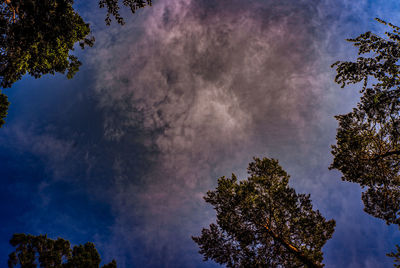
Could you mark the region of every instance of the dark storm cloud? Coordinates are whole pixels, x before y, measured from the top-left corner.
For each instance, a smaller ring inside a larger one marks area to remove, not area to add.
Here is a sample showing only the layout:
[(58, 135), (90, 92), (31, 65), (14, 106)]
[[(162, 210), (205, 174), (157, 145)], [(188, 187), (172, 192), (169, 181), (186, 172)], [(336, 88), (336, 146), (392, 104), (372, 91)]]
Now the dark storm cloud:
[[(116, 184), (118, 193), (114, 202), (120, 218), (114, 228), (119, 243), (131, 244), (133, 240), (144, 241), (144, 255), (157, 252), (161, 255), (145, 260), (149, 266), (162, 264), (171, 265), (180, 256), (185, 255), (177, 265), (187, 265), (193, 257), (194, 245), (190, 244), (190, 235), (209, 223), (212, 216), (206, 211), (202, 195), (216, 184), (216, 176), (229, 175), (233, 170), (244, 176), (247, 164), (253, 155), (280, 157), (278, 153), (288, 152), (287, 162), (309, 152), (320, 124), (324, 124), (324, 102), (331, 96), (324, 84), (329, 78), (321, 70), (319, 41), (326, 35), (320, 25), (324, 22), (318, 11), (320, 1), (300, 1), (295, 4), (291, 1), (249, 1), (245, 4), (241, 1), (164, 1), (156, 4), (143, 20), (144, 32), (129, 39), (130, 28), (110, 38), (123, 38), (123, 43), (102, 39), (105, 48), (98, 49), (95, 64), (98, 69), (96, 88), (101, 109), (105, 110), (104, 133), (107, 138), (114, 141), (120, 141), (128, 135), (130, 127), (140, 127), (150, 134), (143, 142), (159, 151), (155, 159), (155, 168), (147, 173), (141, 185), (129, 181), (130, 176), (125, 159), (115, 159), (114, 168), (120, 183)], [(307, 154), (311, 161), (318, 161), (319, 155)], [(315, 184), (316, 178), (309, 178), (306, 184)], [(132, 225), (132, 219), (140, 219), (138, 224)], [(180, 241), (177, 245), (170, 240)], [(171, 257), (165, 259), (162, 254)]]
[[(97, 69), (96, 88), (100, 109), (104, 112), (104, 136), (111, 141), (130, 147), (131, 130), (138, 128), (148, 135), (141, 136), (141, 142), (156, 153), (149, 160), (154, 166), (139, 180), (131, 171), (128, 158), (118, 157), (114, 160), (115, 198), (113, 202), (118, 215), (114, 229), (116, 242), (112, 244), (109, 252), (118, 253), (115, 243), (122, 247), (141, 244), (136, 262), (152, 266), (187, 266), (194, 258), (195, 247), (189, 237), (211, 221), (212, 213), (206, 209), (202, 197), (207, 190), (214, 187), (217, 177), (235, 172), (245, 176), (245, 168), (253, 155), (280, 158), (286, 169), (293, 174), (295, 186), (313, 193), (321, 208), (330, 208), (322, 200), (343, 200), (341, 193), (328, 191), (332, 175), (325, 175), (330, 161), (329, 146), (333, 142), (336, 124), (332, 117), (340, 108), (353, 106), (355, 94), (332, 91), (332, 72), (328, 67), (334, 60), (332, 54), (342, 51), (336, 35), (346, 30), (338, 21), (352, 20), (359, 21), (365, 16), (365, 2), (350, 3), (346, 1), (275, 1), (209, 1), (166, 1), (159, 2), (140, 16), (143, 29), (126, 28), (112, 34), (100, 35), (94, 63)], [(132, 158), (140, 156), (132, 154)]]
[[(96, 49), (89, 52), (89, 71), (81, 72), (70, 82), (47, 78), (37, 80), (35, 90), (21, 92), (11, 106), (21, 105), (15, 112), (15, 125), (8, 124), (0, 137), (0, 145), (8, 150), (0, 156), (14, 166), (0, 170), (18, 174), (9, 178), (11, 197), (17, 189), (25, 199), (20, 203), (31, 202), (33, 207), (24, 207), (24, 216), (12, 214), (37, 233), (46, 232), (62, 236), (78, 244), (94, 239), (105, 261), (117, 257), (119, 267), (199, 267), (202, 259), (190, 238), (212, 221), (214, 213), (201, 198), (207, 190), (214, 188), (217, 177), (235, 172), (242, 178), (246, 175), (246, 166), (253, 156), (276, 157), (292, 176), (292, 183), (299, 192), (308, 192), (323, 215), (337, 219), (337, 228), (334, 237), (324, 249), (326, 266), (376, 267), (378, 263), (391, 262), (384, 254), (393, 248), (393, 232), (362, 211), (359, 187), (340, 183), (340, 174), (326, 170), (331, 161), (329, 145), (334, 143), (336, 123), (332, 116), (349, 111), (358, 98), (355, 90), (340, 91), (333, 83), (333, 72), (329, 67), (332, 62), (355, 54), (343, 40), (370, 29), (375, 16), (399, 18), (396, 0), (382, 3), (371, 1), (323, 0), (254, 0), (245, 2), (237, 0), (159, 0), (152, 7), (144, 9), (127, 19), (132, 21), (122, 28), (116, 25), (102, 31), (95, 27)], [(103, 11), (88, 9), (86, 14), (103, 25)], [(20, 152), (35, 155), (35, 161), (30, 165), (29, 158), (19, 156)], [(95, 73), (95, 97), (91, 89), (92, 72)], [(15, 155), (16, 160), (10, 161), (9, 152)], [(28, 81), (24, 87), (30, 87), (35, 83)], [(7, 225), (14, 225), (14, 220), (8, 219)], [(25, 169), (21, 174), (13, 170)]]
[[(212, 151), (240, 151), (240, 146), (248, 147), (253, 141), (248, 141), (259, 134), (283, 139), (288, 135), (292, 141), (308, 135), (306, 126), (319, 116), (314, 112), (321, 106), (321, 77), (316, 60), (318, 55), (317, 39), (322, 33), (313, 24), (311, 19), (316, 16), (316, 3), (297, 5), (251, 2), (244, 7), (235, 1), (211, 3), (201, 1), (191, 2), (187, 1), (167, 2), (156, 5), (144, 23), (146, 30), (140, 39), (99, 50), (100, 59), (107, 59), (102, 65), (99, 61), (98, 90), (102, 107), (119, 114), (118, 120), (112, 116), (104, 121), (105, 135), (111, 139), (117, 140), (124, 135), (127, 126), (138, 125), (150, 131), (159, 131), (152, 140), (163, 154), (176, 154), (185, 153), (189, 150), (194, 154), (213, 155)], [(287, 134), (280, 130), (284, 127), (292, 130)], [(208, 157), (195, 155), (195, 159), (202, 160)]]
[[(333, 72), (328, 65), (353, 53), (343, 40), (366, 30), (365, 22), (374, 18), (367, 11), (387, 14), (389, 7), (366, 1), (323, 1), (317, 0), (291, 1), (256, 0), (243, 2), (238, 0), (164, 0), (135, 14), (133, 23), (96, 32), (97, 49), (88, 53), (92, 62), (89, 72), (80, 72), (70, 85), (53, 84), (40, 94), (24, 95), (34, 114), (1, 134), (0, 142), (16, 154), (21, 150), (36, 155), (48, 172), (40, 173), (34, 187), (35, 209), (23, 217), (35, 232), (48, 232), (83, 239), (85, 231), (91, 235), (86, 241), (94, 239), (105, 260), (117, 258), (119, 267), (199, 267), (202, 258), (190, 238), (212, 221), (214, 213), (202, 200), (204, 193), (215, 186), (217, 177), (235, 172), (243, 179), (246, 167), (252, 156), (266, 156), (280, 159), (282, 165), (292, 176), (292, 183), (298, 191), (311, 193), (313, 201), (323, 214), (337, 220), (337, 232), (324, 249), (327, 264), (333, 266), (372, 267), (385, 257), (392, 232), (386, 231), (361, 210), (359, 190), (340, 183), (338, 173), (326, 170), (330, 163), (329, 147), (334, 141), (336, 123), (332, 116), (350, 110), (357, 98), (355, 91), (339, 91), (333, 83)], [(91, 70), (95, 73), (95, 97), (90, 90)], [(103, 16), (91, 9), (88, 13), (98, 20)], [(52, 91), (56, 87), (70, 87), (74, 89)], [(112, 211), (100, 203), (112, 202)], [(83, 83), (77, 83), (77, 77), (88, 77)], [(366, 248), (372, 248), (372, 252), (365, 253)], [(54, 92), (63, 92), (58, 98)], [(56, 214), (57, 221), (50, 220)]]

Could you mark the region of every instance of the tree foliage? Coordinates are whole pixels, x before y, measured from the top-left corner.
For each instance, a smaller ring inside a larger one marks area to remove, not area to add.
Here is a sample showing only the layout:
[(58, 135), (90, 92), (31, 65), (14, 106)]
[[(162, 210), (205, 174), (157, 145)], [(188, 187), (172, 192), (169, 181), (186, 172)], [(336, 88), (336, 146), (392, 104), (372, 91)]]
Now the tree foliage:
[(93, 44), (93, 40), (88, 38), (90, 31), (89, 24), (85, 23), (76, 11), (72, 8), (73, 0), (30, 0), (26, 1), (16, 0), (9, 0), (2, 3), (1, 32), (1, 64), (0, 75), (1, 87), (5, 88), (9, 87), (16, 81), (20, 79), (24, 74), (28, 73), (36, 78), (48, 73), (53, 74), (56, 72), (62, 73), (67, 72), (67, 76), (70, 78), (77, 72), (81, 64), (75, 56), (69, 53), (74, 50), (75, 42), (80, 42), (81, 47)]
[(7, 116), (7, 113), (9, 105), (8, 97), (4, 94), (0, 92), (0, 128), (5, 122), (4, 118)]
[[(77, 57), (71, 54), (74, 49), (74, 44), (79, 42), (82, 48), (86, 45), (92, 46), (94, 39), (89, 37), (90, 31), (89, 26), (72, 7), (73, 0), (3, 0), (0, 6), (0, 86), (2, 89), (11, 87), (13, 83), (19, 80), (27, 73), (37, 78), (45, 74), (66, 73), (68, 78), (72, 78), (74, 74), (78, 71), (81, 64)], [(0, 106), (0, 126), (4, 123), (3, 119), (7, 112), (6, 105)]]
[(204, 199), (213, 206), (217, 214), (217, 222), (210, 225), (208, 229), (203, 229), (200, 236), (191, 238), (200, 246), (200, 253), (204, 255), (204, 260), (211, 259), (220, 264), (225, 264), (230, 267), (322, 267), (323, 254), (321, 250), (323, 246), (333, 233), (335, 224), (334, 220), (327, 221), (318, 210), (313, 210), (309, 195), (297, 194), (293, 188), (288, 186), (289, 176), (280, 166), (277, 160), (265, 158), (261, 159), (255, 158), (253, 162), (249, 164), (248, 172), (250, 176), (247, 180), (239, 181), (233, 173), (231, 178), (221, 177), (218, 181), (218, 185), (215, 191), (208, 191)]
[(386, 255), (395, 259), (394, 261), (395, 263), (394, 262), (394, 267), (399, 268), (400, 268), (400, 246), (396, 245), (396, 248), (397, 252), (392, 252)]
[[(101, 261), (100, 257), (93, 243), (89, 242), (83, 245), (75, 246), (71, 249), (69, 241), (59, 238), (57, 240), (53, 240), (44, 235), (35, 236), (23, 234), (14, 234), (9, 243), (17, 249), (9, 255), (8, 266), (10, 268), (14, 267), (18, 265), (22, 268), (31, 268), (39, 266), (45, 268), (98, 268)], [(114, 259), (111, 263), (102, 266), (102, 268), (117, 268), (116, 263)]]
[[(119, 11), (120, 10), (120, 6), (119, 5), (120, 1), (118, 0), (100, 0), (99, 3), (99, 7), (101, 8), (105, 8), (107, 9), (107, 13), (105, 21), (107, 25), (110, 25), (111, 21), (111, 17), (114, 17), (117, 22), (122, 25), (125, 23), (125, 22)], [(152, 4), (152, 0), (122, 0), (122, 4), (130, 9), (132, 13), (135, 13), (137, 9), (143, 8), (146, 6), (151, 6)]]
[[(337, 131), (337, 144), (333, 146), (332, 152), (334, 160), (330, 168), (339, 170), (343, 173), (342, 180), (357, 183), (366, 190), (361, 194), (365, 211), (375, 217), (385, 220), (387, 224), (395, 224), (400, 227), (400, 89), (400, 69), (398, 64), (400, 57), (400, 28), (383, 20), (375, 19), (379, 22), (390, 27), (391, 31), (386, 32), (384, 37), (368, 32), (348, 41), (353, 43), (358, 49), (359, 56), (356, 61), (339, 61), (333, 64), (337, 71), (335, 81), (343, 87), (349, 84), (363, 84), (360, 91), (362, 95), (357, 107), (347, 114), (336, 116), (340, 126)], [(387, 254), (400, 262), (400, 252)]]
[(385, 220), (387, 224), (396, 224), (400, 226), (400, 107), (400, 71), (398, 63), (400, 56), (400, 38), (399, 34), (400, 28), (384, 21), (378, 21), (389, 26), (393, 30), (385, 33), (386, 39), (370, 32), (365, 33), (354, 39), (348, 39), (358, 48), (360, 57), (355, 62), (347, 61), (340, 61), (335, 63), (337, 73), (335, 81), (342, 85), (362, 83), (361, 91), (362, 96), (356, 108), (351, 112), (347, 114), (336, 116), (339, 123), (337, 134), (337, 142), (332, 151), (334, 158), (331, 168), (341, 170), (343, 180), (357, 183), (367, 190), (361, 195), (364, 203), (366, 212), (374, 216)]
[[(90, 35), (90, 27), (73, 8), (74, 0), (0, 0), (0, 89), (9, 88), (24, 75), (28, 73), (37, 79), (45, 74), (66, 73), (68, 78), (72, 78), (82, 64), (72, 53), (75, 45), (78, 41), (82, 49), (87, 45), (92, 46), (94, 42), (94, 37)], [(115, 18), (120, 25), (125, 23), (119, 12), (119, 0), (99, 0), (99, 8), (107, 8), (106, 23), (111, 24), (111, 17)], [(134, 13), (138, 9), (152, 4), (151, 0), (123, 0), (122, 4), (130, 9)], [(4, 118), (6, 117), (9, 103), (5, 101), (6, 97), (0, 90), (0, 128), (4, 123)]]

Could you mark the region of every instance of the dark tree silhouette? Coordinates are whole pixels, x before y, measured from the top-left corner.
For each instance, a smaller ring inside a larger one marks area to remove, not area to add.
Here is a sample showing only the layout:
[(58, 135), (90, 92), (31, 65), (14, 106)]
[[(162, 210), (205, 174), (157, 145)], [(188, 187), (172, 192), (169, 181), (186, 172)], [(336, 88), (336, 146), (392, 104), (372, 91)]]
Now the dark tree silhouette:
[(394, 267), (399, 268), (400, 268), (400, 248), (397, 244), (396, 247), (397, 252), (392, 252), (386, 255), (393, 258), (394, 258)]
[[(351, 112), (347, 114), (336, 116), (340, 126), (337, 131), (337, 144), (333, 146), (332, 152), (334, 160), (330, 168), (339, 170), (343, 173), (342, 180), (357, 183), (366, 190), (361, 194), (365, 211), (375, 217), (385, 220), (387, 224), (396, 224), (400, 226), (400, 102), (400, 69), (398, 63), (400, 56), (400, 28), (377, 18), (377, 21), (390, 27), (391, 31), (385, 33), (386, 37), (381, 37), (368, 31), (354, 39), (347, 39), (358, 48), (359, 56), (355, 62), (349, 61), (338, 61), (332, 65), (337, 71), (335, 81), (343, 87), (349, 84), (362, 84), (360, 92), (362, 96), (356, 108)], [(397, 257), (394, 253), (389, 256)]]
[(9, 103), (8, 99), (6, 95), (0, 92), (0, 128), (5, 122), (4, 118), (7, 116), (8, 106), (9, 108)]
[[(119, 5), (120, 1), (121, 0), (100, 0), (99, 3), (99, 7), (102, 8), (107, 8), (107, 13), (105, 21), (107, 25), (110, 25), (111, 21), (111, 17), (114, 17), (118, 23), (122, 25), (125, 23), (123, 17), (122, 18), (119, 11), (120, 9)], [(131, 10), (132, 13), (135, 13), (137, 9), (143, 8), (146, 6), (151, 6), (152, 4), (152, 0), (123, 0), (123, 5), (127, 7)]]
[[(101, 260), (99, 255), (93, 243), (89, 242), (83, 245), (75, 246), (71, 249), (69, 241), (59, 238), (57, 240), (53, 240), (44, 235), (35, 236), (23, 234), (14, 234), (9, 243), (17, 249), (9, 255), (8, 266), (10, 268), (14, 267), (18, 265), (22, 268), (31, 268), (39, 266), (45, 268), (99, 268)], [(117, 266), (115, 260), (110, 263), (101, 267), (103, 268), (116, 268)]]
[(203, 229), (200, 236), (191, 238), (200, 246), (200, 253), (204, 255), (204, 260), (211, 259), (220, 264), (224, 264), (231, 267), (322, 267), (323, 254), (321, 250), (326, 241), (331, 238), (334, 231), (335, 221), (331, 220), (327, 221), (318, 210), (313, 210), (309, 195), (297, 194), (293, 188), (288, 186), (289, 176), (280, 166), (277, 160), (265, 158), (261, 159), (255, 158), (248, 168), (249, 178), (238, 182), (236, 177), (233, 173), (231, 178), (221, 177), (218, 181), (218, 185), (215, 191), (208, 191), (204, 199), (213, 206), (217, 214), (217, 224), (212, 223), (208, 229)]

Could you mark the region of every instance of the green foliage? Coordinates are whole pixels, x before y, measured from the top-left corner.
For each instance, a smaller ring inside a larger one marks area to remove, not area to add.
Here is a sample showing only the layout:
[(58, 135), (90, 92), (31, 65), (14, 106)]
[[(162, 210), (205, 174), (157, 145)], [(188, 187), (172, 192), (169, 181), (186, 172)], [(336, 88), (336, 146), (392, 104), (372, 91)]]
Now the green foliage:
[[(106, 18), (105, 20), (107, 25), (111, 25), (111, 16), (112, 16), (116, 19), (117, 23), (121, 24), (121, 25), (125, 24), (124, 20), (121, 16), (119, 12), (120, 7), (119, 6), (119, 0), (100, 0), (99, 3), (99, 7), (102, 8), (106, 7), (107, 9), (107, 13)], [(123, 5), (130, 8), (131, 12), (135, 13), (137, 9), (143, 8), (148, 5), (151, 6), (152, 4), (152, 0), (123, 0)]]
[[(76, 246), (71, 250), (69, 241), (59, 238), (56, 240), (49, 239), (46, 235), (35, 236), (23, 234), (14, 234), (10, 242), (12, 246), (16, 247), (16, 251), (9, 254), (8, 267), (11, 268), (20, 265), (21, 268), (31, 268), (39, 266), (45, 268), (98, 268), (101, 261), (100, 257), (93, 243), (89, 242), (84, 245)], [(116, 263), (114, 259), (111, 263), (102, 266), (102, 268), (117, 268)]]
[[(9, 88), (24, 75), (28, 73), (37, 79), (45, 74), (66, 73), (68, 78), (72, 78), (82, 64), (77, 57), (70, 53), (74, 50), (74, 46), (78, 41), (82, 49), (87, 45), (93, 46), (94, 37), (90, 37), (90, 27), (73, 8), (73, 0), (1, 0), (0, 9), (0, 88)], [(111, 24), (111, 15), (115, 18), (120, 25), (125, 23), (119, 12), (119, 0), (99, 0), (99, 8), (107, 7), (106, 24)], [(132, 14), (138, 9), (152, 4), (152, 0), (122, 0), (123, 5), (130, 8)], [(4, 94), (0, 93), (0, 128), (4, 123), (4, 119), (7, 114), (8, 105)]]
[(399, 76), (400, 72), (398, 61), (400, 57), (400, 38), (399, 34), (400, 28), (377, 19), (381, 23), (388, 25), (393, 31), (385, 33), (387, 38), (383, 38), (369, 32), (365, 33), (354, 39), (348, 39), (359, 49), (359, 55), (367, 54), (367, 57), (360, 57), (354, 62), (335, 62), (337, 73), (335, 81), (343, 86), (350, 84), (362, 83), (361, 93), (362, 97), (356, 108), (350, 113), (343, 115), (335, 116), (339, 123), (337, 134), (337, 142), (332, 151), (334, 158), (331, 168), (341, 170), (343, 180), (357, 183), (366, 190), (362, 195), (366, 213), (385, 220), (387, 224), (396, 224), (400, 226), (400, 136), (400, 92), (399, 88), (400, 82)]
[(275, 267), (279, 266), (286, 267), (322, 267), (321, 262), (323, 258), (322, 247), (333, 234), (335, 224), (334, 220), (326, 221), (318, 210), (313, 210), (309, 195), (297, 194), (293, 188), (288, 186), (289, 176), (280, 166), (277, 160), (265, 158), (261, 159), (255, 158), (253, 162), (249, 164), (248, 172), (250, 176), (247, 180), (239, 181), (233, 173), (231, 178), (221, 177), (218, 181), (218, 185), (215, 191), (208, 191), (204, 199), (213, 206), (217, 214), (217, 222), (210, 225), (209, 229), (203, 229), (200, 236), (191, 238), (200, 246), (200, 253), (204, 255), (204, 260), (211, 259), (220, 264), (225, 264), (229, 267)]
[[(349, 84), (362, 83), (360, 92), (362, 96), (356, 108), (350, 113), (343, 115), (335, 116), (339, 123), (336, 139), (337, 143), (332, 149), (334, 160), (330, 168), (341, 170), (343, 180), (356, 183), (366, 189), (362, 194), (365, 211), (375, 217), (385, 220), (387, 224), (395, 224), (400, 227), (400, 96), (400, 69), (398, 63), (400, 56), (400, 28), (384, 21), (375, 19), (379, 22), (390, 27), (391, 31), (385, 33), (385, 39), (368, 31), (354, 39), (347, 39), (358, 48), (359, 56), (355, 62), (347, 61), (339, 61), (331, 66), (336, 66), (337, 74), (334, 80), (343, 87)], [(396, 258), (396, 262), (400, 262), (400, 253), (391, 253), (387, 255)]]
[[(68, 78), (72, 78), (79, 69), (81, 62), (70, 52), (74, 50), (74, 44), (79, 42), (82, 48), (86, 45), (93, 46), (94, 38), (89, 38), (90, 31), (89, 24), (85, 23), (76, 11), (72, 8), (73, 0), (3, 0), (0, 6), (0, 88), (6, 88), (11, 87), (15, 82), (21, 79), (23, 75), (28, 74), (38, 78), (45, 74), (66, 73)], [(0, 107), (0, 126), (4, 123), (8, 105), (2, 100)]]
[[(67, 72), (67, 77), (70, 78), (77, 72), (81, 64), (75, 56), (69, 53), (74, 50), (74, 44), (80, 41), (81, 47), (88, 45), (93, 45), (93, 39), (87, 38), (90, 32), (89, 24), (85, 23), (78, 13), (75, 12), (72, 6), (73, 0), (45, 0), (27, 1), (13, 0), (8, 4), (1, 5), (3, 15), (0, 19), (1, 30), (0, 51), (1, 68), (0, 71), (0, 86), (4, 88), (9, 87), (27, 73), (37, 78), (45, 74), (63, 73)], [(15, 13), (15, 20), (13, 17)]]

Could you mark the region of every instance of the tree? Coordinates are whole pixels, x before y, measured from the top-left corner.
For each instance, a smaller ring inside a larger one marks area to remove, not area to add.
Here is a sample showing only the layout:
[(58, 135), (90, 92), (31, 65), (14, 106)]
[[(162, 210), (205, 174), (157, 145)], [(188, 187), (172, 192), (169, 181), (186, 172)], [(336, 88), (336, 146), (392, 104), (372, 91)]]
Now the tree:
[(7, 111), (9, 106), (9, 102), (7, 96), (4, 94), (0, 92), (0, 128), (5, 122), (4, 118), (7, 116)]
[[(29, 0), (25, 1), (17, 0), (3, 0), (0, 9), (1, 14), (0, 21), (0, 86), (2, 89), (11, 87), (13, 83), (19, 80), (27, 73), (37, 78), (45, 74), (63, 73), (67, 72), (67, 77), (71, 79), (78, 70), (81, 63), (76, 57), (70, 53), (74, 50), (74, 44), (79, 41), (82, 48), (86, 45), (92, 46), (94, 39), (89, 37), (90, 31), (89, 24), (85, 23), (76, 11), (72, 8), (73, 0)], [(3, 100), (0, 109), (0, 127), (4, 122), (4, 118), (7, 113), (8, 102), (3, 101), (6, 97), (0, 92)]]
[[(107, 25), (110, 25), (111, 21), (111, 16), (113, 16), (119, 24), (123, 25), (125, 23), (119, 12), (120, 7), (119, 6), (119, 0), (100, 0), (99, 3), (99, 7), (102, 8), (106, 7), (107, 9), (107, 13), (106, 18), (105, 20)], [(127, 7), (128, 6), (132, 13), (135, 13), (135, 11), (146, 6), (151, 6), (152, 4), (152, 0), (123, 0), (123, 5)]]
[[(339, 122), (337, 134), (337, 144), (331, 147), (334, 159), (331, 169), (337, 169), (341, 171), (343, 180), (358, 183), (362, 187), (368, 189), (361, 195), (365, 205), (365, 211), (374, 216), (383, 219), (389, 224), (400, 224), (400, 179), (399, 175), (400, 167), (400, 87), (400, 67), (397, 63), (400, 58), (400, 38), (399, 34), (400, 28), (384, 21), (377, 19), (381, 23), (389, 25), (393, 32), (386, 32), (387, 39), (378, 36), (369, 32), (365, 33), (354, 39), (347, 39), (359, 48), (359, 55), (368, 53), (371, 57), (359, 57), (356, 62), (340, 61), (332, 65), (337, 67), (336, 82), (343, 86), (362, 82), (363, 86), (360, 91), (362, 96), (360, 101), (350, 114), (335, 116)], [(368, 79), (372, 79), (373, 83), (368, 83)]]
[(89, 24), (85, 23), (76, 11), (72, 8), (73, 0), (42, 0), (32, 1), (6, 0), (2, 5), (1, 11), (3, 16), (0, 18), (1, 28), (1, 46), (0, 50), (1, 54), (0, 84), (3, 89), (9, 87), (27, 73), (37, 78), (45, 74), (58, 72), (62, 73), (67, 72), (67, 77), (71, 78), (78, 70), (81, 64), (75, 56), (69, 53), (74, 50), (73, 45), (79, 41), (82, 48), (86, 45), (93, 45), (93, 39), (87, 38), (90, 32)]
[[(358, 49), (359, 56), (355, 62), (349, 61), (338, 61), (331, 66), (336, 68), (337, 74), (334, 80), (343, 87), (349, 84), (362, 84), (360, 92), (362, 96), (356, 107), (351, 113), (335, 116), (339, 123), (336, 138), (338, 143), (331, 148), (334, 159), (330, 168), (340, 170), (344, 181), (358, 183), (361, 187), (366, 189), (362, 194), (365, 211), (375, 217), (385, 220), (387, 224), (397, 224), (400, 228), (400, 99), (400, 69), (398, 63), (400, 56), (400, 28), (384, 21), (375, 19), (379, 22), (390, 27), (391, 31), (385, 33), (386, 37), (384, 38), (370, 32), (366, 32), (354, 39), (349, 39)], [(395, 257), (394, 252), (390, 256)]]
[[(8, 267), (11, 268), (20, 265), (21, 268), (31, 268), (39, 266), (45, 268), (98, 268), (101, 261), (100, 257), (93, 243), (89, 242), (83, 245), (75, 246), (71, 250), (70, 246), (70, 242), (61, 238), (53, 240), (44, 235), (35, 236), (23, 234), (14, 234), (10, 242), (12, 246), (16, 247), (16, 251), (9, 254)], [(102, 268), (117, 268), (116, 263), (114, 259), (111, 263), (102, 266)]]
[(261, 159), (254, 158), (254, 162), (250, 163), (248, 168), (249, 178), (238, 182), (236, 177), (233, 173), (231, 178), (221, 177), (218, 181), (218, 185), (215, 191), (208, 191), (204, 199), (213, 206), (217, 213), (217, 222), (210, 225), (208, 229), (203, 228), (200, 236), (191, 238), (200, 246), (200, 253), (204, 255), (204, 261), (211, 259), (220, 264), (225, 264), (230, 267), (322, 267), (323, 254), (321, 250), (326, 241), (332, 237), (336, 221), (332, 220), (327, 221), (318, 210), (313, 210), (309, 195), (297, 194), (293, 188), (289, 187), (289, 175), (282, 169), (277, 160), (265, 158)]
[(392, 252), (386, 255), (395, 259), (394, 262), (395, 262), (394, 267), (399, 268), (400, 268), (400, 248), (397, 244), (396, 247), (397, 252)]
[[(68, 78), (72, 78), (79, 69), (81, 62), (72, 53), (75, 44), (79, 42), (82, 49), (87, 45), (93, 47), (94, 37), (90, 35), (90, 27), (73, 8), (73, 0), (0, 0), (0, 82), (1, 89), (10, 87), (24, 75), (28, 73), (37, 79), (45, 74), (66, 73)], [(118, 23), (125, 24), (119, 12), (119, 0), (99, 0), (99, 8), (107, 8), (106, 22), (108, 26), (111, 22), (110, 16), (114, 16)], [(132, 12), (151, 4), (151, 0), (124, 0), (123, 5), (129, 7)], [(0, 90), (0, 128), (4, 123), (4, 119), (7, 115), (8, 105), (7, 97)]]

